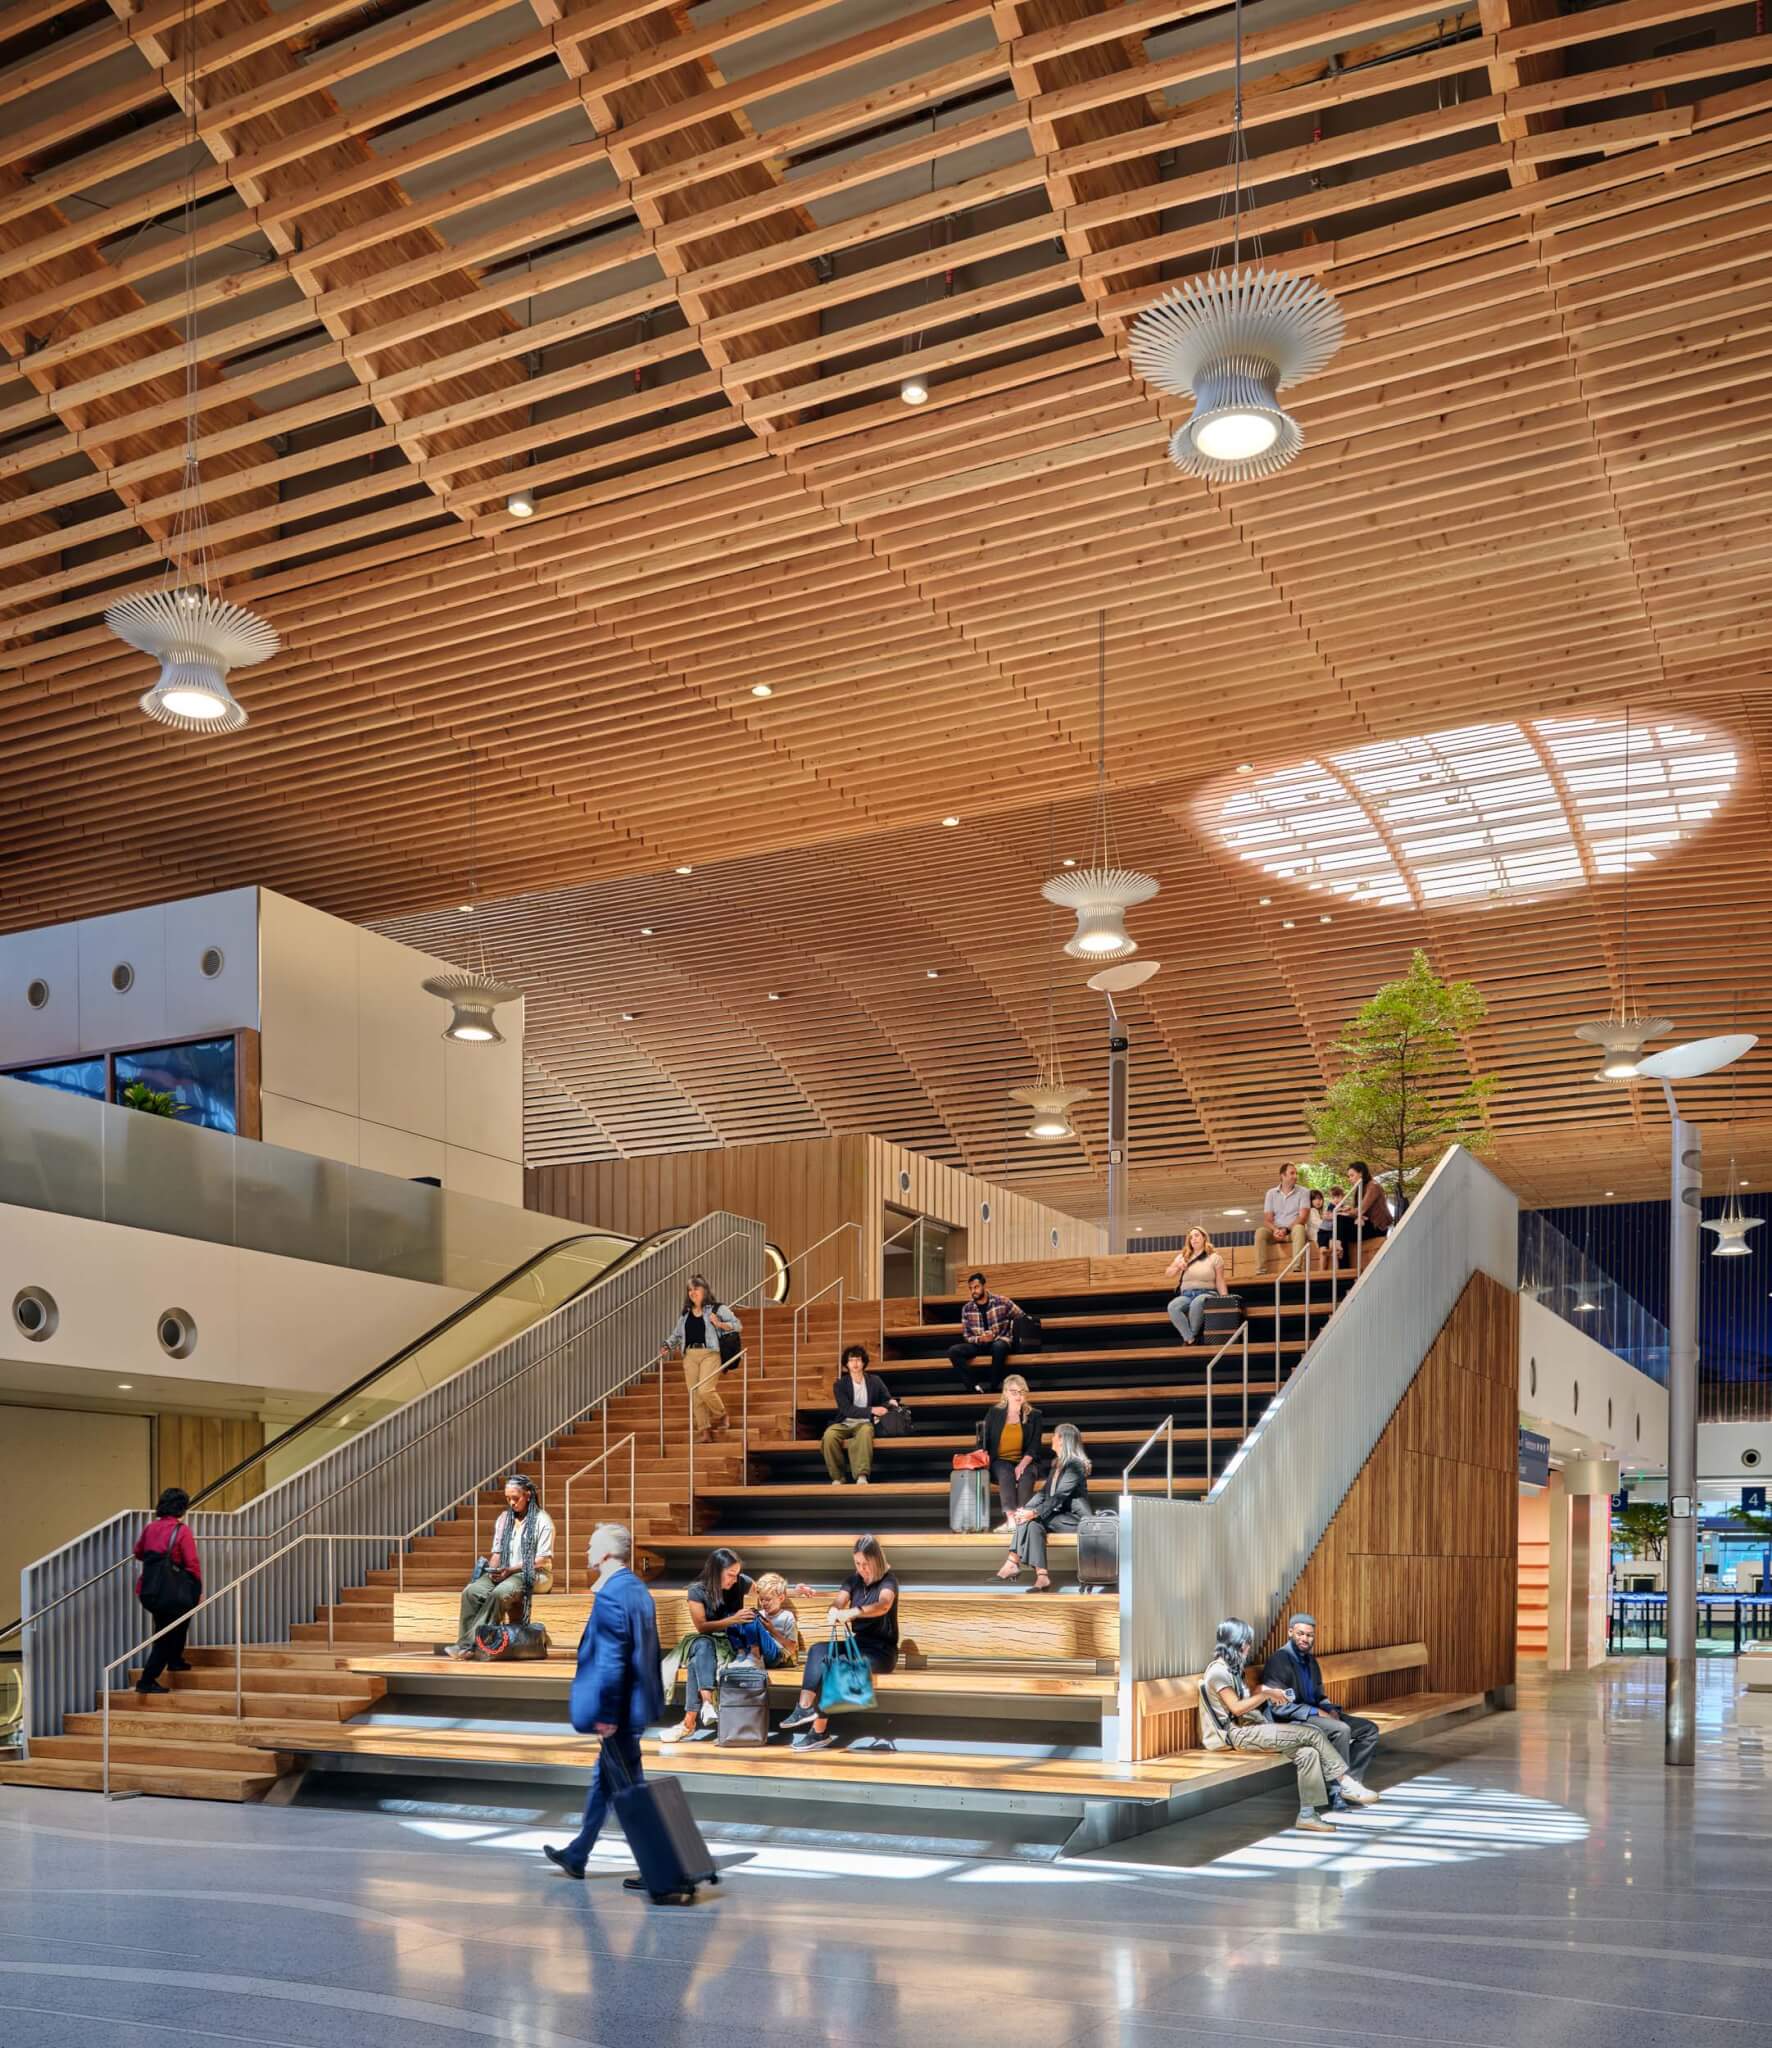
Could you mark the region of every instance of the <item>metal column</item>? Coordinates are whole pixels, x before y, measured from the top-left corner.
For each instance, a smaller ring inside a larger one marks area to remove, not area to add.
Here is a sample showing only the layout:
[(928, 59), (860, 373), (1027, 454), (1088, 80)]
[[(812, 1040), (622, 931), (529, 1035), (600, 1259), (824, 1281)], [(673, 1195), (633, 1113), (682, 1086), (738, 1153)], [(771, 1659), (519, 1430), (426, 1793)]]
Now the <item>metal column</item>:
[(1108, 1155), (1107, 1164), (1108, 1252), (1123, 1253), (1128, 1249), (1125, 1213), (1128, 1134), (1128, 1029), (1109, 996), (1108, 1056)]
[(1671, 1767), (1692, 1767), (1695, 1755), (1697, 1572), (1697, 1410), (1699, 1351), (1697, 1317), (1702, 1169), (1700, 1131), (1679, 1116), (1671, 1088), (1664, 1083), (1670, 1117), (1672, 1156), (1670, 1201), (1669, 1515), (1666, 1561), (1665, 1763)]

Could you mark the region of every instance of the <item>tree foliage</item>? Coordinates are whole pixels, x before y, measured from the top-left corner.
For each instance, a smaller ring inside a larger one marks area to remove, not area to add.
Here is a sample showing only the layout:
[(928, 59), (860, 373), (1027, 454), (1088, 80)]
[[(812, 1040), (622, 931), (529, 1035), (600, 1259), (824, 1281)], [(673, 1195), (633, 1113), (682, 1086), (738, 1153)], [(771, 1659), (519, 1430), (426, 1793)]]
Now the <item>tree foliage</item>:
[(1627, 1548), (1633, 1557), (1659, 1559), (1663, 1557), (1668, 1530), (1669, 1512), (1665, 1503), (1631, 1502), (1613, 1517), (1614, 1537)]
[(189, 1113), (187, 1105), (180, 1102), (172, 1091), (157, 1090), (140, 1081), (128, 1083), (118, 1098), (123, 1105), (144, 1113), (170, 1119)]
[(1392, 1174), (1397, 1198), (1405, 1200), (1422, 1173), (1453, 1142), (1479, 1151), (1489, 1144), (1486, 1108), (1497, 1083), (1494, 1076), (1469, 1076), (1461, 1039), (1485, 1014), (1486, 1002), (1473, 983), (1441, 980), (1421, 950), (1414, 951), (1408, 974), (1381, 987), (1348, 1022), (1333, 1049), (1343, 1064), (1321, 1099), (1306, 1106), (1306, 1115), (1318, 1159), (1333, 1164), (1337, 1178), (1345, 1161), (1363, 1157), (1377, 1173)]

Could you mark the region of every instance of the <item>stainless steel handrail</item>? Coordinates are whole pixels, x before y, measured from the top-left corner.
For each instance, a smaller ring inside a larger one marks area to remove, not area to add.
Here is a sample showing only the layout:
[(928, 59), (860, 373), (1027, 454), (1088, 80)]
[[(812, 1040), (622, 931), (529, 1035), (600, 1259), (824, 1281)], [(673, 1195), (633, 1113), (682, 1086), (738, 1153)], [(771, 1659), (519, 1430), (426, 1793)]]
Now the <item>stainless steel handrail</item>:
[[(631, 1431), (613, 1445), (609, 1446), (567, 1478), (564, 1490), (566, 1541), (566, 1554), (563, 1589), (570, 1593), (574, 1551), (572, 1536), (572, 1490), (575, 1484), (592, 1470), (605, 1464), (610, 1457), (625, 1448), (629, 1454), (629, 1485), (630, 1499), (628, 1527), (632, 1535), (635, 1520), (637, 1493), (637, 1434)], [(604, 1493), (607, 1501), (608, 1488), (606, 1475)]]
[(1166, 1497), (1173, 1499), (1173, 1449), (1175, 1417), (1172, 1411), (1150, 1434), (1123, 1470), (1121, 1492), (1128, 1491), (1132, 1472), (1160, 1437), (1167, 1438), (1166, 1475)]
[(1308, 1237), (1305, 1245), (1295, 1254), (1274, 1278), (1274, 1368), (1276, 1385), (1281, 1378), (1281, 1332), (1282, 1324), (1280, 1290), (1282, 1284), (1300, 1262), (1304, 1260), (1305, 1300), (1304, 1308), (1306, 1346), (1310, 1338), (1310, 1280), (1311, 1272), (1310, 1261), (1314, 1246)]
[(842, 1348), (845, 1276), (840, 1274), (800, 1305), (795, 1312), (792, 1347), (790, 1407), (790, 1433), (797, 1436), (798, 1416), (798, 1361), (801, 1315), (834, 1289), (837, 1295), (838, 1339), (839, 1356)]
[(1242, 1403), (1243, 1409), (1243, 1435), (1248, 1436), (1249, 1365), (1249, 1324), (1246, 1319), (1221, 1345), (1207, 1364), (1205, 1384), (1206, 1398), (1205, 1424), (1206, 1436), (1206, 1469), (1208, 1492), (1212, 1484), (1213, 1462), (1213, 1373), (1218, 1363), (1232, 1346), (1241, 1343), (1243, 1367)]

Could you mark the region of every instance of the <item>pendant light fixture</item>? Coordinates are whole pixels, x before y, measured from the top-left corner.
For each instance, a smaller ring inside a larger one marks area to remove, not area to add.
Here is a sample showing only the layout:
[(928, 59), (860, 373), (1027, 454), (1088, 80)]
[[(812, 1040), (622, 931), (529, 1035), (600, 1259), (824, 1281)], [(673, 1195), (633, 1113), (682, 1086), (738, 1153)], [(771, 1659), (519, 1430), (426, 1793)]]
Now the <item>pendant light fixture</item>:
[(1126, 928), (1125, 911), (1158, 894), (1160, 883), (1151, 875), (1117, 866), (1106, 785), (1106, 612), (1098, 614), (1098, 781), (1093, 852), (1089, 866), (1059, 869), (1041, 887), (1046, 900), (1076, 913), (1076, 929), (1062, 949), (1067, 955), (1100, 964), (1128, 957), (1138, 949)]
[(1672, 1027), (1671, 1020), (1657, 1017), (1644, 1018), (1632, 1007), (1629, 985), (1629, 904), (1631, 869), (1630, 753), (1631, 743), (1630, 715), (1627, 708), (1624, 721), (1623, 796), (1624, 832), (1621, 963), (1618, 1003), (1605, 1017), (1575, 1026), (1575, 1036), (1603, 1048), (1603, 1061), (1595, 1080), (1616, 1082), (1636, 1080), (1644, 1047), (1650, 1039), (1665, 1035)]
[[(1233, 112), (1230, 153), (1233, 175), (1231, 265), (1220, 271), (1216, 247), (1206, 273), (1184, 281), (1143, 312), (1131, 326), (1130, 357), (1138, 376), (1165, 392), (1194, 399), (1194, 411), (1169, 441), (1170, 458), (1182, 472), (1222, 485), (1264, 477), (1287, 466), (1305, 445), (1303, 431), (1277, 400), (1280, 389), (1325, 367), (1340, 347), (1345, 325), (1337, 303), (1312, 277), (1243, 265), (1241, 212), (1247, 151), (1243, 125), (1243, 0), (1236, 0)], [(1258, 235), (1253, 250), (1259, 267), (1262, 254)]]
[(141, 711), (163, 725), (190, 732), (234, 732), (247, 725), (247, 713), (231, 693), (227, 680), (230, 670), (259, 663), (279, 651), (280, 638), (267, 621), (212, 591), (207, 526), (197, 446), (199, 437), (195, 222), (199, 160), (206, 157), (199, 137), (195, 0), (187, 0), (182, 23), (183, 101), (189, 162), (184, 211), (184, 264), (185, 440), (179, 505), (164, 543), (167, 565), (160, 587), (124, 597), (106, 609), (105, 622), (118, 639), (160, 661), (160, 676), (139, 701)]
[(468, 756), (469, 782), (469, 903), (465, 910), (476, 917), (475, 944), (478, 956), (478, 968), (430, 977), (421, 984), (425, 992), (451, 1004), (452, 1016), (442, 1035), (451, 1040), (466, 1043), (504, 1043), (494, 1014), (499, 1005), (518, 999), (522, 990), (499, 980), (487, 970), (481, 923), (477, 916), (479, 901), (477, 866), (477, 762), (471, 749)]
[[(1056, 1029), (1056, 956), (1053, 906), (1047, 913), (1048, 988), (1047, 997), (1047, 1042), (1038, 1085), (1010, 1090), (1010, 1100), (1027, 1105), (1033, 1113), (1026, 1135), (1032, 1139), (1051, 1142), (1075, 1135), (1069, 1116), (1071, 1106), (1092, 1093), (1087, 1087), (1066, 1086), (1063, 1075), (1062, 1060)], [(1055, 813), (1049, 811), (1049, 866), (1056, 863)]]

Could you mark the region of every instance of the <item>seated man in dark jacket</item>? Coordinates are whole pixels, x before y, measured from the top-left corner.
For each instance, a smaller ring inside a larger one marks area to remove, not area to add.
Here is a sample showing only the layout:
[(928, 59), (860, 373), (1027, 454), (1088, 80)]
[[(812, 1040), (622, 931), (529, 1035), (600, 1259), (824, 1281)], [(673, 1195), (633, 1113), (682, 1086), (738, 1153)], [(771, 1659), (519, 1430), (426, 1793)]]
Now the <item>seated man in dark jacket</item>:
[(1366, 1767), (1378, 1744), (1379, 1730), (1374, 1722), (1347, 1713), (1328, 1699), (1315, 1653), (1316, 1625), (1313, 1617), (1302, 1613), (1291, 1616), (1287, 1642), (1266, 1660), (1262, 1683), (1293, 1693), (1294, 1703), (1271, 1708), (1274, 1721), (1309, 1721), (1329, 1739), (1356, 1779), (1364, 1781)]

